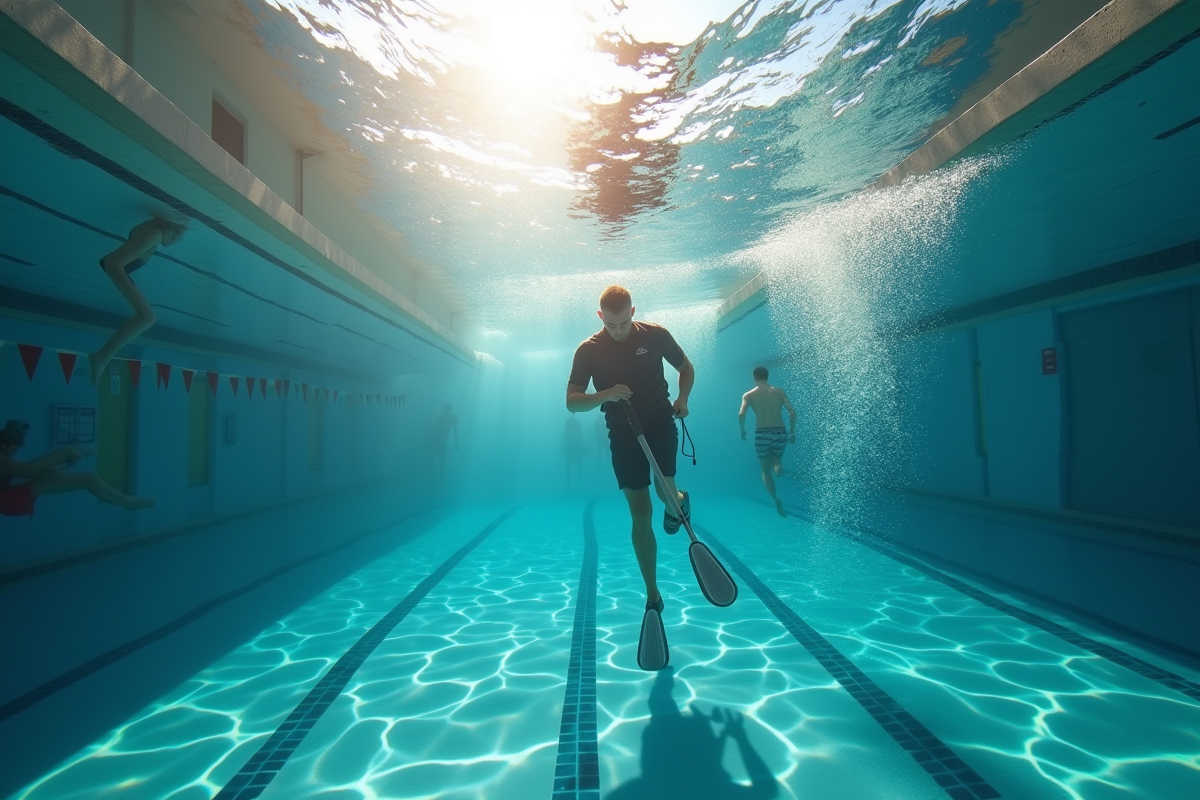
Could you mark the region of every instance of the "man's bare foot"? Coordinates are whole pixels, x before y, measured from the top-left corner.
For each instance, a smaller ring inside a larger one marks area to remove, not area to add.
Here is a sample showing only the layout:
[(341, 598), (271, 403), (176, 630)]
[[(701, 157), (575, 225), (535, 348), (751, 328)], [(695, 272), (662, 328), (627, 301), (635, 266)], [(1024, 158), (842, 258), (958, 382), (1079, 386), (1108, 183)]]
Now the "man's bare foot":
[(787, 518), (788, 515), (780, 499), (776, 498), (775, 500), (775, 504), (777, 512), (781, 517)]
[(155, 506), (156, 502), (152, 498), (129, 497), (119, 505), (128, 510), (141, 510)]

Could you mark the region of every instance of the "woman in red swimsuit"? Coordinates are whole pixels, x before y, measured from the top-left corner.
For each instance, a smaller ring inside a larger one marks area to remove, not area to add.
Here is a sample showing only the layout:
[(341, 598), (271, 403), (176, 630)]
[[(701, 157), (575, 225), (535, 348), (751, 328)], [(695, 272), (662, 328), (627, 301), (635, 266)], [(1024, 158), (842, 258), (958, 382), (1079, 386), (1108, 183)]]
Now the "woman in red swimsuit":
[[(102, 501), (133, 510), (154, 506), (152, 499), (134, 497), (120, 492), (93, 473), (66, 473), (62, 471), (78, 462), (87, 453), (74, 446), (60, 448), (38, 458), (25, 462), (16, 461), (15, 454), (24, 444), (29, 425), (19, 420), (8, 420), (6, 426), (0, 430), (0, 516), (33, 516), (35, 499), (41, 495), (86, 490)], [(11, 485), (12, 478), (30, 478), (27, 482)]]

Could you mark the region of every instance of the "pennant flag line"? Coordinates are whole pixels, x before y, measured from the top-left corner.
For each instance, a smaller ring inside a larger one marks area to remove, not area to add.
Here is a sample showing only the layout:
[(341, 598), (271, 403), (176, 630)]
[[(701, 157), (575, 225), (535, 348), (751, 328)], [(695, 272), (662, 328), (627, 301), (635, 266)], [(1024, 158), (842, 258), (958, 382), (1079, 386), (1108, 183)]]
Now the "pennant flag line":
[(36, 371), (40, 358), (44, 348), (36, 346), (24, 344), (18, 344), (18, 348), (26, 372), (29, 380), (32, 380)]
[[(357, 392), (345, 392), (325, 386), (311, 385), (306, 382), (298, 382), (298, 398), (308, 403), (310, 387), (315, 401), (349, 405), (376, 405), (396, 408), (405, 405), (406, 395)], [(46, 347), (37, 345), (0, 341), (0, 347), (7, 343), (16, 344), (28, 379), (32, 382)], [(213, 396), (219, 396), (220, 373), (180, 367), (185, 393), (190, 394), (196, 375), (205, 376)], [(244, 377), (248, 400), (252, 400), (256, 381), (262, 398), (266, 400), (271, 379), (227, 375), (233, 396), (237, 396), (239, 384)], [(75, 370), (83, 353), (76, 351), (52, 348), (57, 356), (66, 384), (70, 385)], [(165, 362), (148, 362), (154, 366), (157, 387), (168, 389), (173, 365)], [(138, 389), (144, 362), (140, 359), (118, 359), (126, 362), (133, 391)], [(273, 382), (277, 396), (282, 400), (291, 396), (291, 380), (276, 378)]]
[(68, 386), (69, 386), (77, 358), (77, 353), (69, 351), (59, 351), (58, 356), (65, 380)]

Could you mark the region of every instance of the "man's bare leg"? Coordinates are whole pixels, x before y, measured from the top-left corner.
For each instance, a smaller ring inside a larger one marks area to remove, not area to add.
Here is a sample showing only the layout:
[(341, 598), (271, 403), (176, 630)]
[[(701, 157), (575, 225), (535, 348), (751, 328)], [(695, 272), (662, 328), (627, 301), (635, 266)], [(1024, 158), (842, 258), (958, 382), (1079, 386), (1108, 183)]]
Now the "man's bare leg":
[(761, 473), (764, 486), (775, 505), (778, 514), (783, 517), (788, 516), (777, 496), (774, 478), (774, 465), (779, 462), (773, 457), (768, 457), (760, 460)]
[(632, 521), (632, 541), (634, 550), (647, 591), (647, 601), (652, 604), (659, 600), (660, 595), (656, 580), (656, 567), (657, 545), (652, 526), (652, 507), (648, 487), (636, 490), (622, 489), (629, 505)]
[(773, 464), (773, 471), (775, 476), (779, 476), (783, 475), (783, 470), (780, 456), (772, 455), (771, 457)]
[(138, 337), (156, 323), (156, 317), (147, 300), (123, 269), (109, 269), (106, 262), (105, 272), (116, 287), (130, 304), (135, 313), (134, 317), (127, 319), (111, 336), (104, 346), (99, 350), (89, 354), (90, 381), (95, 386), (112, 357), (124, 346)]
[(674, 476), (670, 477), (664, 476), (667, 486), (666, 490), (655, 478), (654, 483), (656, 492), (662, 502), (667, 506), (667, 510), (674, 514), (668, 500), (669, 496), (668, 492), (673, 492), (676, 498), (676, 502), (682, 507), (683, 499), (683, 494), (677, 489)]
[(55, 473), (31, 480), (28, 485), (31, 492), (35, 497), (44, 495), (86, 490), (103, 502), (119, 506), (128, 510), (136, 510), (150, 507), (156, 504), (152, 499), (131, 496), (119, 491), (93, 473)]

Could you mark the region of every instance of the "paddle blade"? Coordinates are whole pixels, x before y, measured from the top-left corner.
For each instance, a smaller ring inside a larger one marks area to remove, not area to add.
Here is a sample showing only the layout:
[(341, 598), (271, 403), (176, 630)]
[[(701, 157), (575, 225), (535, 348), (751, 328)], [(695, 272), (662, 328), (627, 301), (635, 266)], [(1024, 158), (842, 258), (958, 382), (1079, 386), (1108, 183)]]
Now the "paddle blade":
[(641, 669), (649, 671), (657, 671), (666, 667), (669, 660), (669, 651), (664, 627), (659, 612), (654, 609), (647, 609), (644, 615), (641, 631), (637, 657), (638, 664)]
[(731, 576), (706, 545), (696, 540), (689, 546), (689, 557), (700, 588), (707, 600), (717, 607), (727, 607), (737, 599), (738, 589)]

